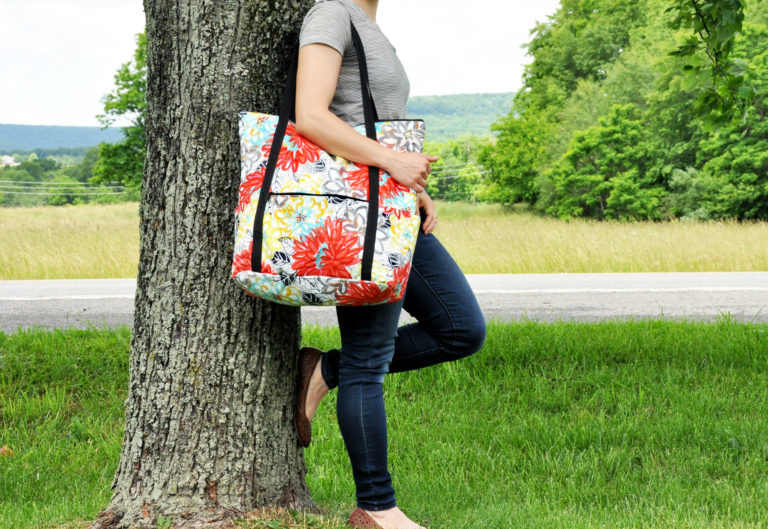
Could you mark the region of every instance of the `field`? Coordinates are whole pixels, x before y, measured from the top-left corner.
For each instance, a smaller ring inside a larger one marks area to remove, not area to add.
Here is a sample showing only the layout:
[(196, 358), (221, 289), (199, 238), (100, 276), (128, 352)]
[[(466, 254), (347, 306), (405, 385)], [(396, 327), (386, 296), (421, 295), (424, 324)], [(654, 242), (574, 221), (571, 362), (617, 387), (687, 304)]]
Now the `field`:
[[(436, 202), (439, 220), (435, 233), (466, 273), (666, 272), (711, 271), (768, 271), (768, 222), (708, 221), (636, 222), (630, 223), (583, 220), (566, 221), (540, 217), (524, 211), (506, 213), (498, 205)], [(65, 207), (0, 208), (0, 280), (19, 279), (118, 278), (136, 277), (139, 249), (138, 202), (110, 205), (85, 205)]]
[[(739, 324), (725, 317), (714, 323), (660, 321), (546, 324), (537, 322), (489, 323), (485, 348), (463, 361), (386, 377), (385, 388), (390, 435), (390, 467), (401, 508), (430, 529), (579, 529), (584, 528), (739, 529), (768, 527), (768, 436), (768, 324)], [(130, 330), (31, 330), (0, 336), (0, 440), (14, 452), (0, 459), (0, 529), (84, 528), (110, 500), (110, 484), (118, 463), (124, 423), (123, 402), (127, 394)], [(323, 516), (288, 515), (272, 521), (244, 521), (242, 528), (338, 528), (353, 507), (354, 491), (348, 462), (335, 419), (335, 392), (322, 401), (313, 426), (313, 443), (306, 452), (308, 483)], [(304, 328), (303, 343), (326, 350), (339, 344), (338, 328)]]

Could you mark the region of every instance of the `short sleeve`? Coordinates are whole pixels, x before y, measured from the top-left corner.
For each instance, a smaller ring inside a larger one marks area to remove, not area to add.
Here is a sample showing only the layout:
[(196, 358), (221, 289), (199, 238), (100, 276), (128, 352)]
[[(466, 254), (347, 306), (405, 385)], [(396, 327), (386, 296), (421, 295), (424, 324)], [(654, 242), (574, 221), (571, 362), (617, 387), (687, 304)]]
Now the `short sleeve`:
[(320, 1), (310, 8), (304, 18), (299, 36), (299, 47), (313, 43), (321, 43), (329, 45), (337, 50), (343, 56), (347, 48), (351, 43), (350, 15), (345, 6), (336, 1)]

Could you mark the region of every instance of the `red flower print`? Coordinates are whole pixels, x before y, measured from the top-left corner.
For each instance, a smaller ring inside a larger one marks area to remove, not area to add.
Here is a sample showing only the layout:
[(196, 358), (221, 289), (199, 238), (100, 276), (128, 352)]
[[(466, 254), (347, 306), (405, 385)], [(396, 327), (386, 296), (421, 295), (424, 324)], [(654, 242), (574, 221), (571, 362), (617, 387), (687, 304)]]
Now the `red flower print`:
[[(252, 271), (251, 267), (252, 255), (252, 245), (236, 255), (233, 264), (232, 278), (234, 277), (239, 273), (245, 271)], [(261, 266), (261, 273), (277, 275), (276, 274), (268, 261), (262, 261)]]
[(345, 266), (350, 266), (359, 262), (362, 249), (359, 245), (357, 234), (344, 231), (342, 227), (342, 220), (327, 217), (323, 225), (310, 232), (305, 239), (295, 242), (292, 268), (297, 271), (299, 275), (316, 275), (332, 277), (352, 278)]
[(393, 280), (387, 283), (389, 287), (388, 290), (392, 290), (392, 295), (395, 295), (398, 284), (400, 284), (400, 293), (404, 292), (408, 281), (410, 272), (411, 262), (399, 267), (396, 267), (393, 272)]
[(233, 263), (232, 276), (233, 278), (241, 272), (246, 271), (251, 271), (252, 246), (250, 246), (236, 255)]
[(406, 193), (411, 189), (396, 180), (388, 174), (386, 176), (386, 180), (382, 181), (383, 174), (380, 174), (380, 189), (379, 193), (381, 199), (393, 198), (401, 193), (406, 192)]
[(265, 167), (262, 167), (247, 175), (245, 181), (240, 185), (239, 192), (239, 202), (235, 213), (242, 211), (250, 201), (253, 194), (256, 190), (261, 188), (265, 174)]
[[(403, 192), (408, 192), (409, 188), (402, 184), (380, 169), (379, 172), (379, 194), (380, 200), (389, 198), (393, 198)], [(359, 189), (366, 192), (366, 199), (368, 199), (369, 177), (369, 166), (365, 165), (357, 165), (355, 170), (349, 171), (345, 171), (342, 176), (350, 185), (354, 189)]]
[(385, 302), (391, 298), (393, 293), (391, 288), (387, 288), (382, 291), (375, 282), (364, 281), (357, 283), (350, 283), (347, 293), (338, 297), (339, 304), (348, 305), (357, 305), (376, 304)]
[(344, 171), (342, 174), (342, 178), (349, 183), (351, 188), (361, 190), (365, 192), (365, 199), (368, 200), (369, 178), (369, 165), (354, 165), (355, 169), (350, 171)]
[[(277, 162), (277, 167), (287, 171), (296, 172), (299, 166), (305, 163), (317, 161), (321, 155), (321, 149), (310, 141), (297, 133), (295, 128), (295, 124), (288, 122), (283, 142), (281, 146)], [(274, 138), (274, 134), (272, 134), (269, 139), (262, 147), (262, 151), (265, 156), (269, 156)]]
[(391, 207), (390, 206), (380, 205), (380, 208), (383, 213), (387, 213), (394, 216), (398, 218), (404, 217), (408, 218), (412, 216), (410, 211)]
[[(382, 291), (374, 282), (363, 281), (365, 282), (350, 283), (347, 293), (339, 297), (340, 304), (351, 305), (357, 305), (374, 304), (398, 301), (405, 290), (409, 276), (411, 262), (407, 264), (394, 269), (393, 280), (387, 283), (388, 287)], [(402, 293), (398, 296), (397, 284), (401, 282), (399, 292)]]

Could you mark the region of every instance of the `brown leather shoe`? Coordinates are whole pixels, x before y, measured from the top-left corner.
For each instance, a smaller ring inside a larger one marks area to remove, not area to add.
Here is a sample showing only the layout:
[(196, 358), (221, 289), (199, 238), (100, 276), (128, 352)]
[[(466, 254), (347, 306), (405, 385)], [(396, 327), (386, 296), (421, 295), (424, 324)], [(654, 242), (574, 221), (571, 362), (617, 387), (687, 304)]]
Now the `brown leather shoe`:
[(375, 528), (382, 529), (382, 527), (378, 524), (362, 509), (358, 507), (352, 512), (348, 521), (346, 525), (356, 528)]
[(322, 354), (321, 350), (311, 347), (302, 347), (299, 353), (299, 363), (297, 377), (297, 393), (294, 417), (294, 421), (299, 440), (302, 446), (307, 447), (311, 441), (311, 423), (307, 418), (305, 405), (310, 379), (316, 365)]

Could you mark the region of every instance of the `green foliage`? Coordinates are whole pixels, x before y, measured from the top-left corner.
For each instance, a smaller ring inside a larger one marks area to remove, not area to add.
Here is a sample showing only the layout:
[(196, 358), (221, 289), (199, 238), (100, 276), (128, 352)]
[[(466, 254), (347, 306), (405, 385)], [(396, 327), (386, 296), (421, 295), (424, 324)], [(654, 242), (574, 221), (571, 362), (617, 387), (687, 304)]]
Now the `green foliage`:
[(494, 123), (491, 129), (499, 133), (494, 143), (484, 146), (478, 155), (478, 161), (490, 172), (486, 178), (486, 184), (479, 198), (508, 205), (520, 201), (531, 201), (535, 198), (534, 181), (537, 174), (536, 165), (542, 158), (545, 143), (540, 140), (549, 135), (549, 126), (543, 113), (527, 112), (518, 118), (511, 114)]
[(551, 191), (546, 195), (542, 195), (539, 205), (547, 212), (563, 218), (583, 215), (600, 219), (605, 218), (629, 219), (636, 218), (655, 218), (664, 190), (641, 176), (645, 176), (652, 155), (640, 109), (632, 104), (613, 106), (608, 116), (599, 119), (599, 124), (576, 133), (565, 155), (547, 176), (551, 182)]
[[(768, 94), (768, 26), (748, 21), (743, 25), (743, 38), (737, 39), (731, 55), (749, 66), (745, 81), (755, 88), (756, 94), (743, 119), (734, 119), (717, 130), (703, 135), (695, 142), (694, 159), (689, 161), (689, 169), (684, 173), (677, 173), (672, 192), (680, 193), (681, 197), (671, 199), (670, 206), (676, 212), (695, 217), (751, 219), (768, 218), (768, 123), (766, 119), (766, 98)], [(700, 207), (693, 207), (690, 201), (694, 195), (700, 199)]]
[(145, 152), (145, 131), (144, 126), (124, 127), (125, 138), (122, 142), (110, 144), (104, 143), (100, 145), (98, 160), (92, 168), (92, 176), (89, 180), (93, 185), (119, 183), (131, 189), (139, 189), (142, 181)]
[(130, 119), (134, 126), (143, 126), (146, 107), (146, 77), (147, 55), (146, 37), (145, 33), (138, 33), (136, 37), (136, 47), (133, 60), (123, 64), (118, 70), (114, 77), (116, 86), (113, 92), (103, 98), (105, 112), (97, 117), (104, 127), (112, 124), (118, 116)]
[(427, 181), (427, 193), (434, 199), (439, 199), (451, 201), (473, 201), (477, 199), (475, 195), (482, 180), (482, 171), (477, 160), (478, 152), (490, 143), (491, 139), (487, 137), (465, 135), (453, 140), (449, 140), (442, 143), (426, 142), (423, 151), (428, 154), (440, 156), (439, 160), (432, 164), (432, 172)]
[(745, 82), (747, 64), (744, 60), (732, 56), (735, 39), (741, 30), (744, 19), (744, 2), (740, 0), (674, 0), (666, 11), (675, 14), (668, 24), (672, 29), (691, 28), (695, 34), (686, 36), (675, 50), (669, 52), (683, 60), (683, 69), (688, 75), (688, 86), (702, 86), (711, 78), (711, 88), (700, 93), (693, 106), (709, 126), (726, 124), (737, 113), (744, 118), (755, 94), (755, 89)]
[[(497, 121), (498, 141), (478, 156), (496, 187), (487, 198), (502, 203), (526, 201), (543, 213), (563, 217), (584, 216), (598, 219), (727, 218), (768, 218), (768, 168), (764, 152), (768, 152), (765, 99), (768, 92), (768, 3), (753, 1), (746, 10), (742, 2), (728, 0), (723, 2), (646, 0), (631, 5), (619, 0), (565, 1), (548, 23), (537, 26), (529, 47), (534, 61), (526, 68), (525, 87), (517, 94), (511, 114)], [(622, 48), (615, 53), (590, 39), (596, 34)], [(616, 14), (625, 15), (623, 27)]]
[(675, 169), (672, 174), (669, 184), (671, 192), (666, 198), (665, 208), (673, 217), (701, 220), (709, 219), (716, 206), (716, 200), (719, 183), (708, 174), (702, 174), (692, 166), (685, 170)]
[(39, 157), (35, 151), (27, 155), (27, 160), (17, 166), (0, 168), (0, 206), (24, 206), (96, 203), (111, 203), (129, 200), (137, 200), (137, 194), (126, 193), (119, 189), (89, 185), (88, 181), (91, 177), (94, 166), (98, 164), (99, 147), (91, 147), (85, 154), (81, 162), (64, 166), (54, 157)]
[(98, 161), (100, 148), (97, 145), (88, 149), (79, 164), (73, 164), (63, 169), (64, 174), (79, 182), (87, 183), (92, 176), (93, 172), (93, 168)]
[(112, 144), (104, 143), (100, 144), (99, 160), (93, 167), (90, 182), (94, 184), (120, 183), (131, 189), (139, 189), (142, 181), (144, 161), (146, 152), (144, 127), (146, 107), (146, 68), (147, 64), (146, 45), (146, 37), (144, 32), (136, 35), (137, 46), (132, 61), (123, 64), (115, 75), (115, 90), (103, 98), (105, 113), (97, 116), (104, 127), (110, 126), (119, 116), (131, 121), (132, 125), (123, 128), (124, 139), (120, 142)]
[(603, 80), (606, 74), (606, 67), (620, 56), (629, 43), (630, 29), (643, 23), (646, 12), (644, 1), (630, 0), (562, 0), (560, 8), (550, 18), (550, 22), (537, 24), (532, 31), (533, 38), (526, 46), (529, 55), (535, 60), (526, 66), (523, 77), (524, 90), (518, 92), (526, 101), (526, 107), (532, 106), (539, 109), (554, 105), (560, 107), (575, 88), (580, 79)]
[[(631, 29), (643, 23), (645, 17), (644, 2), (625, 0), (564, 0), (560, 7), (547, 23), (540, 23), (532, 30), (533, 38), (527, 45), (528, 52), (535, 59), (524, 68), (523, 89), (516, 94), (510, 114), (496, 121), (492, 128), (498, 135), (498, 142), (481, 153), (479, 160), (490, 173), (487, 184), (482, 194), (483, 198), (508, 204), (520, 201), (535, 202), (547, 182), (536, 182), (564, 150), (574, 129), (573, 112), (561, 114), (571, 94), (586, 83), (601, 81), (605, 79), (610, 64), (621, 57), (629, 42)], [(592, 124), (597, 117), (591, 110), (584, 112), (576, 110), (581, 120)], [(560, 130), (561, 120), (566, 120), (566, 129)], [(592, 90), (593, 94), (601, 94), (601, 90)], [(558, 143), (560, 148), (552, 149)]]
[(716, 199), (711, 206), (712, 217), (735, 217), (739, 219), (761, 219), (768, 218), (768, 123), (764, 120), (754, 120), (751, 109), (746, 120), (754, 122), (749, 135), (745, 136), (738, 127), (730, 127), (713, 135), (701, 144), (701, 157), (706, 160), (702, 168), (704, 174), (712, 175), (718, 189)]

